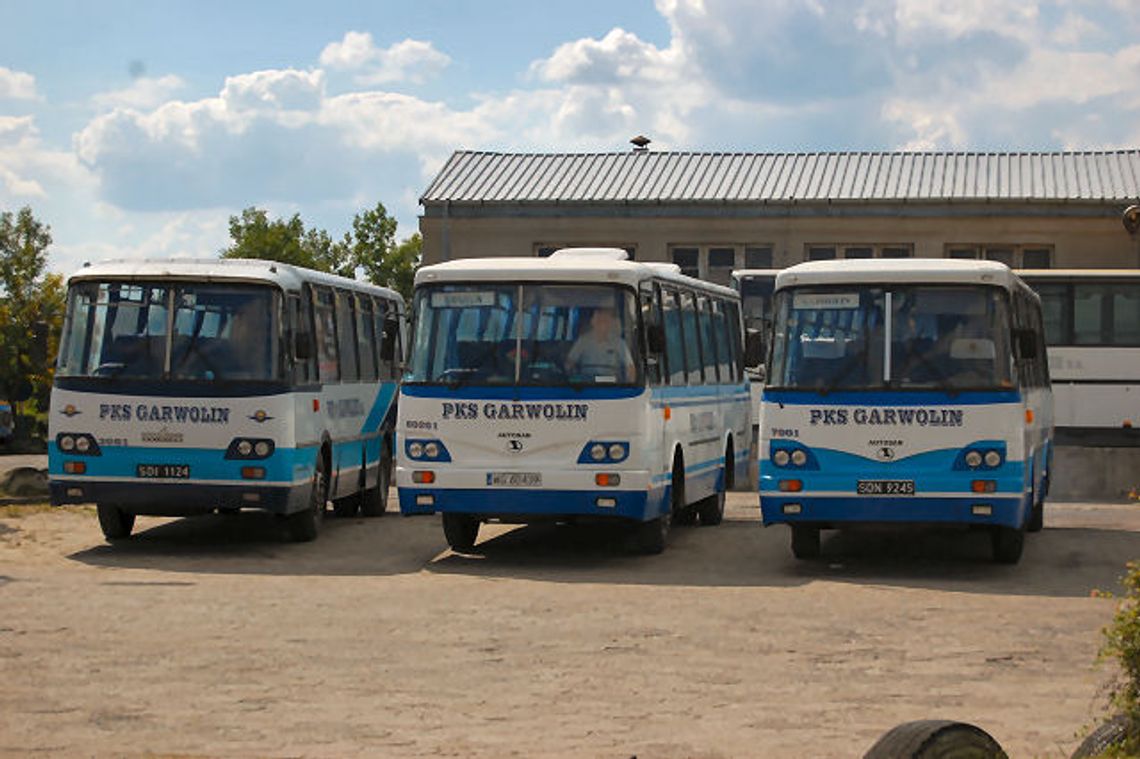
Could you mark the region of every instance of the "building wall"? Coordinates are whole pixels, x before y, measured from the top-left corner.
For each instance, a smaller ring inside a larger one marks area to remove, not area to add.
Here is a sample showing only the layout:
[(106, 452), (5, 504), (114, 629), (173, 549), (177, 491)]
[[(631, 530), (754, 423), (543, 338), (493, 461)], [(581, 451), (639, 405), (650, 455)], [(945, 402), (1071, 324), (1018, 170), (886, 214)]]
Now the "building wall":
[(450, 248), (450, 258), (535, 255), (536, 246), (587, 245), (635, 246), (637, 260), (669, 261), (671, 246), (746, 245), (773, 246), (773, 267), (784, 267), (805, 260), (807, 246), (857, 244), (912, 246), (914, 256), (942, 257), (950, 245), (1051, 246), (1053, 268), (1140, 268), (1140, 243), (1125, 232), (1115, 212), (1098, 217), (1018, 216), (887, 216), (724, 218), (638, 218), (571, 216), (512, 216), (475, 218), (426, 215), (420, 219), (425, 265), (443, 260), (445, 239)]

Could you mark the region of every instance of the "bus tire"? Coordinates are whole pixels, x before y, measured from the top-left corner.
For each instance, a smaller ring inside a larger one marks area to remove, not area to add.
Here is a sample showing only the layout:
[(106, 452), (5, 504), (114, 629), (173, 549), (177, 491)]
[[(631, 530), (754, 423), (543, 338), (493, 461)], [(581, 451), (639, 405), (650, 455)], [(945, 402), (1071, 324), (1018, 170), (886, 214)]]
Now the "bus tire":
[(480, 527), (480, 521), (474, 517), (466, 514), (448, 513), (441, 514), (444, 534), (447, 542), (453, 551), (462, 553), (471, 551), (475, 545)]
[(983, 730), (971, 724), (947, 720), (932, 720), (906, 722), (893, 728), (886, 733), (863, 755), (863, 759), (938, 759), (944, 757), (969, 757), (977, 759), (1007, 759), (1007, 755), (994, 738)]
[(1027, 532), (1035, 533), (1041, 531), (1044, 526), (1044, 505), (1043, 501), (1039, 501), (1033, 504), (1026, 528)]
[(325, 461), (322, 453), (318, 458), (308, 505), (304, 510), (290, 514), (287, 518), (287, 525), (290, 538), (295, 542), (309, 542), (316, 538), (322, 524), (327, 504), (328, 486)]
[(821, 550), (820, 528), (814, 526), (791, 524), (792, 538), (791, 543), (793, 555), (798, 559), (802, 560), (819, 558)]
[(1023, 551), (1025, 534), (1025, 529), (999, 526), (992, 528), (991, 538), (994, 562), (1005, 564), (1018, 564)]
[(392, 462), (388, 444), (383, 442), (378, 475), (378, 482), (375, 488), (365, 491), (361, 508), (362, 515), (366, 517), (382, 517), (386, 512), (391, 479)]
[(339, 518), (350, 518), (355, 516), (360, 511), (361, 505), (360, 501), (364, 495), (364, 490), (353, 495), (333, 500), (333, 512)]
[(698, 504), (697, 508), (702, 526), (715, 526), (721, 524), (724, 514), (726, 495), (724, 491), (720, 491), (704, 499)]
[(97, 514), (100, 527), (106, 540), (113, 543), (128, 539), (131, 537), (136, 515), (128, 512), (112, 504), (97, 503)]

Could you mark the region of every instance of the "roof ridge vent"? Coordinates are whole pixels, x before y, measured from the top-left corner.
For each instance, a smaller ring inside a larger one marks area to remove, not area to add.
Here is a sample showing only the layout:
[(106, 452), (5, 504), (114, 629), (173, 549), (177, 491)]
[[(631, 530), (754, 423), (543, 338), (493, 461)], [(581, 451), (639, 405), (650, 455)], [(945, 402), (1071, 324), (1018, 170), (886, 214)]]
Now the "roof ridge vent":
[(574, 248), (564, 248), (554, 251), (549, 258), (590, 258), (617, 261), (624, 261), (629, 259), (628, 251), (620, 248), (609, 248), (578, 247)]

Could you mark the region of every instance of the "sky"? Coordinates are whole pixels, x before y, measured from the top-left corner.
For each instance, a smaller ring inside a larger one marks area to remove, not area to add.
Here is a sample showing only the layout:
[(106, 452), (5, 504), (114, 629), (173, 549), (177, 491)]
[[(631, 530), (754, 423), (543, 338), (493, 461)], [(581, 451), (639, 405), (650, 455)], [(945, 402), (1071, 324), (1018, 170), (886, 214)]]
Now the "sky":
[(625, 151), (634, 135), (648, 135), (653, 150), (733, 151), (1134, 149), (1140, 147), (1140, 8), (1134, 0), (572, 0), (325, 0), (321, 2), (226, 0), (0, 0), (0, 212), (27, 207), (52, 229), (49, 269), (68, 274), (87, 261), (124, 257), (216, 256), (229, 242), (228, 219), (251, 205), (342, 236), (356, 214), (381, 202), (398, 221), (400, 240), (417, 231), (420, 195), (453, 151)]

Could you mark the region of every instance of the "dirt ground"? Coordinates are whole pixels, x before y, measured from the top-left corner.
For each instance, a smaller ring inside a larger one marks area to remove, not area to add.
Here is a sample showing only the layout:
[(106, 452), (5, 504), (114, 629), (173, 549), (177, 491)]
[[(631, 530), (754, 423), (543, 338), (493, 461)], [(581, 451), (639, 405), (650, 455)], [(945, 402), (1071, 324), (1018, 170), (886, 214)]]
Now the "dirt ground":
[(884, 731), (905, 720), (939, 717), (970, 721), (989, 731), (1013, 757), (1067, 757), (1093, 719), (1108, 670), (1093, 664), (1114, 601), (1089, 596), (1092, 589), (1115, 589), (1126, 561), (1140, 557), (1140, 509), (1123, 505), (1049, 505), (1046, 531), (1030, 537), (1020, 566), (993, 565), (984, 533), (825, 533), (822, 560), (804, 563), (791, 558), (787, 528), (760, 528), (755, 494), (732, 493), (724, 525), (677, 528), (664, 555), (627, 556), (613, 533), (569, 527), (484, 528), (476, 556), (447, 552), (437, 518), (329, 519), (316, 543), (288, 544), (272, 517), (255, 513), (176, 520), (140, 518), (135, 539), (115, 547), (104, 544), (92, 509), (6, 508), (0, 521), (0, 756), (350, 757), (355, 756), (558, 757), (859, 757)]

